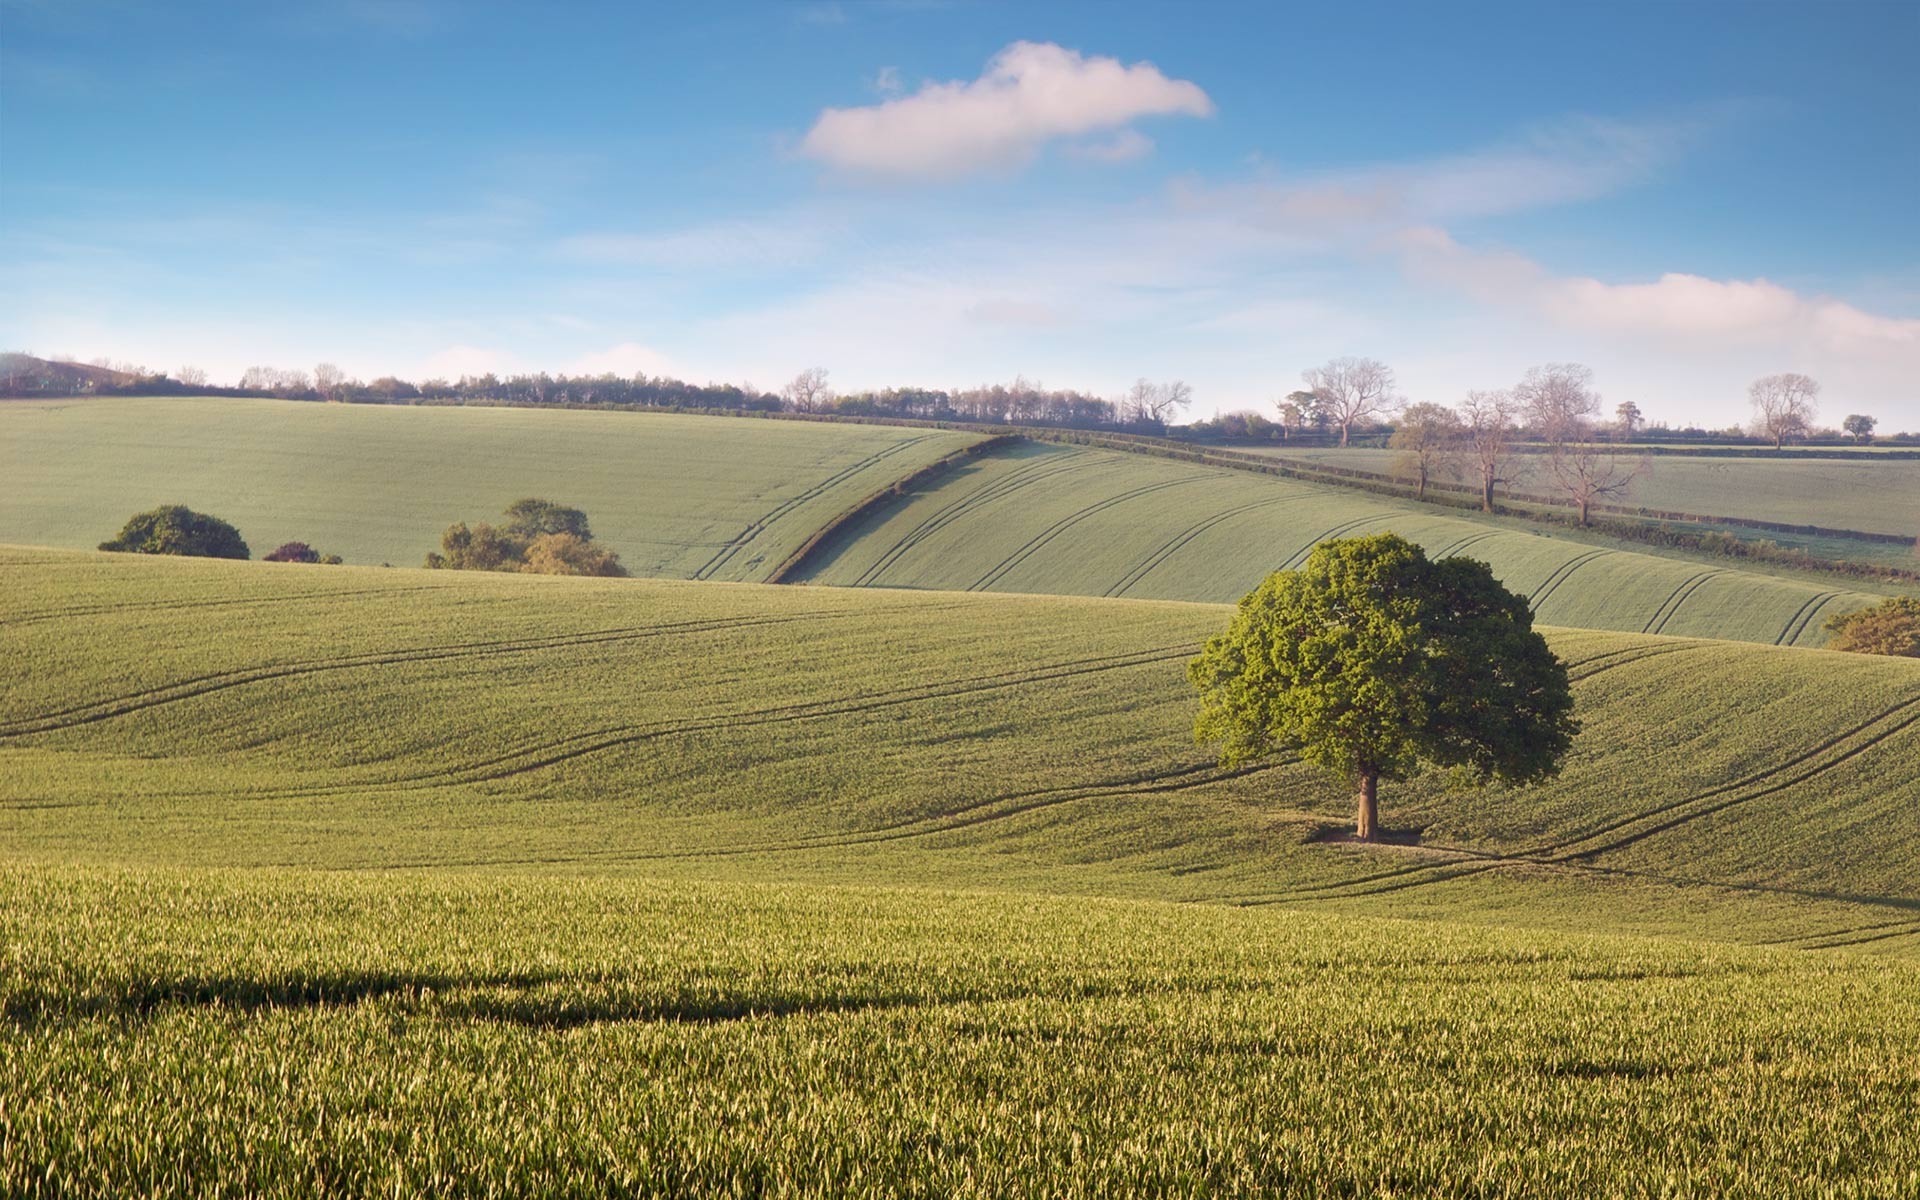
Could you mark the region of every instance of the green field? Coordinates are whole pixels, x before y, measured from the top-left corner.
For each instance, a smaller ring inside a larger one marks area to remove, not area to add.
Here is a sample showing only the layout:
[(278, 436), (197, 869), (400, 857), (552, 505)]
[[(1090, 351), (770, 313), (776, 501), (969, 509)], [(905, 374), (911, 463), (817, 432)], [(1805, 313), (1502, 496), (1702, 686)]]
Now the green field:
[(586, 510), (598, 538), (616, 549), (634, 574), (680, 578), (759, 579), (834, 514), (888, 483), (975, 440), (974, 435), (883, 426), (825, 425), (663, 414), (311, 404), (269, 400), (164, 398), (0, 402), (0, 541), (90, 548), (114, 535), (130, 514), (167, 502), (218, 514), (238, 526), (258, 557), (284, 541), (300, 540), (357, 563), (417, 566), (453, 521), (494, 520), (517, 497), (541, 496)]
[(1723, 910), (1713, 935), (1773, 940), (1887, 923), (1881, 949), (1920, 950), (1920, 888), (1904, 848), (1920, 840), (1920, 663), (1744, 644), (1556, 630), (1552, 644), (1572, 666), (1585, 731), (1561, 778), (1536, 789), (1453, 790), (1439, 775), (1389, 789), (1382, 812), (1420, 846), (1370, 851), (1316, 843), (1351, 818), (1346, 788), (1284, 762), (1224, 771), (1189, 736), (1194, 702), (1182, 668), (1228, 610), (1196, 604), (291, 567), (21, 550), (0, 557), (8, 604), (0, 629), (0, 773), (9, 781), (0, 838), (20, 860), (139, 865), (596, 869), (670, 876), (992, 886), (1180, 900), (1284, 903), (1471, 917), (1524, 903), (1533, 922), (1582, 927), (1602, 913), (1622, 931), (1676, 931), (1675, 909)]
[[(1920, 537), (1920, 460), (1826, 459), (1791, 455), (1780, 457), (1721, 457), (1663, 454), (1651, 459), (1651, 473), (1636, 482), (1624, 504), (1666, 511)], [(1240, 447), (1246, 451), (1373, 472), (1392, 473), (1397, 453), (1388, 449)], [(1515, 485), (1517, 491), (1539, 493), (1551, 490), (1540, 473)], [(1529, 456), (1519, 461), (1544, 467), (1544, 458)]]
[[(906, 428), (650, 414), (310, 404), (243, 400), (91, 400), (0, 405), (0, 541), (88, 548), (114, 533), (128, 514), (164, 502), (183, 502), (233, 520), (259, 553), (295, 537), (359, 563), (417, 564), (449, 522), (490, 518), (519, 495), (541, 495), (586, 509), (597, 533), (638, 576), (758, 581), (845, 508), (974, 440), (972, 435)], [(1880, 599), (1863, 586), (1793, 579), (1560, 536), (1363, 493), (1129, 453), (1027, 442), (953, 469), (838, 535), (805, 574), (816, 583), (1233, 601), (1273, 568), (1299, 563), (1318, 539), (1391, 528), (1439, 553), (1467, 553), (1488, 561), (1507, 585), (1530, 595), (1543, 621), (1570, 626), (1803, 645), (1823, 643), (1825, 618)]]
[(904, 890), (511, 876), (65, 870), (1, 871), (0, 1193), (310, 1195), (1325, 1196), (1330, 1195), (1911, 1196), (1920, 1182), (1920, 967), (1883, 958), (1171, 904)]
[(1423, 544), (1433, 556), (1462, 553), (1488, 562), (1506, 585), (1530, 596), (1541, 621), (1559, 625), (1800, 645), (1822, 644), (1826, 616), (1868, 606), (1879, 598), (1843, 583), (1827, 586), (1745, 570), (1647, 554), (1475, 519), (1472, 515), (1336, 488), (1110, 450), (1028, 442), (1012, 451), (981, 457), (872, 513), (833, 542), (809, 572), (811, 581), (825, 584), (1227, 601), (1237, 599), (1273, 569), (1298, 565), (1320, 539), (1390, 530)]

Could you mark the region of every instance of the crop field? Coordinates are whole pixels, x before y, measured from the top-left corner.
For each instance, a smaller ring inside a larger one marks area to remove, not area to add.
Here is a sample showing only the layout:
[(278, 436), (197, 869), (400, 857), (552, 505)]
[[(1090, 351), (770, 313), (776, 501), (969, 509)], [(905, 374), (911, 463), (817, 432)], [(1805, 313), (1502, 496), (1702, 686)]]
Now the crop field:
[[(1651, 473), (1636, 482), (1626, 504), (1659, 510), (1920, 537), (1920, 460), (1819, 459), (1810, 457), (1742, 458), (1664, 454), (1651, 459)], [(1357, 447), (1349, 449), (1244, 447), (1247, 451), (1389, 474), (1393, 472), (1396, 451)], [(1543, 479), (1521, 480), (1518, 491), (1545, 491)]]
[(0, 403), (0, 541), (90, 548), (114, 535), (130, 514), (170, 502), (212, 512), (236, 524), (258, 557), (284, 541), (301, 540), (355, 563), (417, 566), (454, 521), (494, 521), (515, 498), (539, 496), (586, 510), (598, 538), (613, 547), (633, 574), (673, 578), (760, 579), (823, 523), (860, 498), (977, 439), (969, 434), (877, 426), (825, 425), (663, 414), (326, 404), (242, 399), (100, 399)]
[(1572, 675), (1584, 730), (1561, 777), (1542, 787), (1465, 789), (1436, 774), (1383, 789), (1390, 844), (1366, 848), (1327, 839), (1352, 817), (1345, 789), (1288, 760), (1223, 770), (1193, 741), (1184, 663), (1229, 610), (1182, 602), (311, 567), (0, 547), (0, 1193), (19, 1195), (445, 1193), (876, 1195), (1530, 1194), (1909, 1195), (1920, 1182), (1920, 892), (1908, 850), (1920, 837), (1920, 662), (1633, 633), (1549, 630)]
[(1419, 845), (1376, 851), (1319, 843), (1352, 817), (1346, 789), (1284, 761), (1224, 771), (1190, 737), (1194, 700), (1183, 667), (1228, 610), (1196, 604), (642, 581), (571, 580), (10, 551), (0, 555), (7, 607), (0, 619), (0, 839), (18, 859), (165, 866), (411, 867), (621, 871), (661, 876), (996, 886), (1180, 900), (1303, 905), (1466, 917), (1522, 901), (1538, 922), (1669, 932), (1703, 909), (1723, 910), (1718, 927), (1751, 939), (1871, 937), (1878, 950), (1920, 951), (1920, 890), (1904, 848), (1920, 839), (1920, 663), (1731, 643), (1567, 630), (1551, 638), (1572, 667), (1585, 732), (1560, 778), (1539, 788), (1460, 791), (1439, 775), (1388, 788), (1384, 819)]
[(347, 1194), (1146, 1196), (1257, 1195), (1912, 1196), (1920, 1175), (1920, 964), (1887, 958), (1266, 910), (899, 889), (503, 875), (0, 868), (0, 1191), (10, 1195)]
[(1602, 546), (1474, 520), (1473, 516), (1356, 492), (1114, 451), (1031, 443), (1007, 453), (983, 456), (874, 512), (834, 540), (810, 571), (812, 582), (841, 585), (1229, 601), (1243, 595), (1271, 570), (1298, 565), (1321, 539), (1390, 530), (1423, 544), (1431, 555), (1466, 554), (1487, 561), (1507, 586), (1528, 594), (1542, 622), (1567, 626), (1800, 645), (1820, 645), (1825, 617), (1877, 603), (1870, 593)]

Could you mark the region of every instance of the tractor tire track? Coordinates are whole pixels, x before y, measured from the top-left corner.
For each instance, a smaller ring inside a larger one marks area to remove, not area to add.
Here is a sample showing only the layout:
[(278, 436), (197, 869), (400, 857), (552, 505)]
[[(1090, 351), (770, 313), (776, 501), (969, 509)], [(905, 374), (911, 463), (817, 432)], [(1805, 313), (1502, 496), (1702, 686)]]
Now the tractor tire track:
[(1003, 560), (968, 587), (969, 592), (989, 589), (1024, 561), (1055, 538), (1080, 522), (1132, 499), (1172, 488), (1200, 482), (1202, 477), (1195, 476), (1139, 486), (1098, 501), (1053, 523)]
[(906, 534), (856, 577), (853, 586), (871, 586), (907, 553), (921, 542), (980, 507), (1060, 474), (1096, 465), (1101, 460), (1088, 456), (1072, 455), (1064, 461), (1044, 457), (1010, 471), (1004, 476), (953, 500)]
[(692, 574), (694, 580), (709, 579), (729, 562), (743, 548), (773, 523), (803, 504), (824, 495), (828, 491), (890, 457), (928, 440), (933, 435), (920, 435), (887, 446), (802, 490), (754, 520), (720, 548), (705, 564)]
[(1775, 645), (1794, 645), (1818, 612), (1841, 594), (1837, 591), (1815, 593), (1793, 616), (1789, 618), (1780, 635), (1776, 638)]
[(1278, 497), (1264, 499), (1221, 512), (1196, 523), (1178, 534), (1152, 552), (1102, 595), (1109, 597), (1121, 597), (1180, 549), (1198, 537), (1230, 519), (1258, 509), (1299, 502), (1306, 497)]
[(1529, 597), (1530, 607), (1537, 613), (1548, 598), (1569, 578), (1580, 569), (1596, 559), (1615, 552), (1605, 549), (1588, 552), (1570, 559), (1548, 577), (1537, 591)]
[(1290, 570), (1303, 563), (1320, 544), (1343, 535), (1357, 527), (1383, 518), (1377, 513), (1338, 524), (1323, 532), (1301, 548), (1288, 556), (1277, 570)]
[(1657, 607), (1640, 632), (1652, 634), (1660, 632), (1667, 621), (1691, 593), (1690, 589), (1697, 587), (1712, 575), (1719, 573), (1719, 569), (1715, 568), (1699, 572), (1681, 581)]
[(0, 617), (0, 628), (121, 613), (165, 613), (205, 608), (304, 603), (352, 596), (389, 595), (448, 590), (455, 585), (418, 585), (420, 586), (358, 589), (340, 589), (291, 595), (159, 603), (111, 604), (40, 610), (16, 616)]

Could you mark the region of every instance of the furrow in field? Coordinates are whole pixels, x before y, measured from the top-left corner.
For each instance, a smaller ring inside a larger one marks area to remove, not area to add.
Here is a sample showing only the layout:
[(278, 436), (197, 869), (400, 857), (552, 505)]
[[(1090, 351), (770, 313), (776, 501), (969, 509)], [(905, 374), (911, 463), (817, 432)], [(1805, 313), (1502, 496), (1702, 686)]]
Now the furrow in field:
[(1278, 570), (1291, 570), (1306, 560), (1317, 546), (1325, 542), (1342, 536), (1360, 526), (1381, 518), (1376, 513), (1334, 525), (1311, 540), (1284, 561)]
[(1004, 559), (973, 583), (967, 590), (978, 591), (990, 588), (1027, 558), (1076, 524), (1126, 501), (1171, 488), (1202, 481), (1205, 477), (1195, 476), (1136, 487), (1096, 502), (1055, 522)]
[[(324, 672), (446, 660), (477, 658), (622, 642), (673, 635), (782, 624), (810, 620), (843, 619), (860, 615), (848, 610), (813, 610), (772, 617), (717, 618), (621, 628), (549, 637), (467, 643), (307, 660), (210, 674), (0, 724), (0, 738), (49, 732), (110, 719), (232, 688)], [(964, 607), (963, 602), (942, 607)]]
[(741, 550), (774, 522), (801, 506), (892, 456), (928, 440), (931, 435), (920, 435), (889, 445), (800, 491), (750, 523), (716, 552), (692, 577), (697, 580), (709, 579), (729, 562)]
[(1122, 596), (1170, 558), (1175, 553), (1196, 538), (1230, 519), (1258, 509), (1299, 502), (1303, 497), (1281, 497), (1265, 499), (1242, 505), (1208, 517), (1190, 526), (1159, 546), (1103, 594), (1108, 597)]
[(1716, 573), (1718, 569), (1707, 569), (1685, 578), (1659, 605), (1643, 627), (1642, 633), (1658, 633), (1688, 596), (1709, 577)]
[(1828, 591), (1814, 594), (1788, 619), (1775, 643), (1777, 645), (1791, 645), (1796, 642), (1814, 616), (1827, 604), (1839, 595), (1839, 591)]
[(1596, 550), (1579, 555), (1563, 564), (1530, 598), (1531, 607), (1537, 613), (1554, 592), (1580, 569), (1597, 559), (1613, 553), (1609, 550)]
[(854, 586), (869, 586), (919, 543), (975, 509), (1057, 475), (1083, 469), (1101, 461), (1090, 455), (1065, 456), (1065, 461), (1052, 458), (1040, 458), (1029, 464), (1014, 468), (1001, 478), (987, 483), (951, 501), (905, 535), (883, 553), (853, 581)]

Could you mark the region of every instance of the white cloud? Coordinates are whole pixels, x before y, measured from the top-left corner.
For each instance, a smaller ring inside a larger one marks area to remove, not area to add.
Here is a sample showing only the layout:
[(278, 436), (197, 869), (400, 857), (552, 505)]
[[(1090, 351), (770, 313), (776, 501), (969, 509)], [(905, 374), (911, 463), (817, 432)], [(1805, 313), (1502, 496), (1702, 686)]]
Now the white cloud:
[(1611, 283), (1585, 276), (1556, 276), (1528, 258), (1508, 252), (1471, 250), (1437, 228), (1417, 228), (1404, 231), (1396, 240), (1414, 277), (1453, 286), (1489, 302), (1534, 309), (1567, 328), (1691, 342), (1714, 341), (1761, 344), (1826, 352), (1893, 353), (1910, 359), (1920, 347), (1920, 320), (1879, 316), (1832, 297), (1808, 296), (1763, 278), (1723, 280), (1672, 271), (1651, 282)]
[(1151, 153), (1155, 145), (1151, 138), (1131, 128), (1125, 128), (1108, 137), (1072, 146), (1067, 151), (1075, 157), (1099, 163), (1120, 163), (1140, 159)]
[(1157, 115), (1211, 116), (1214, 104), (1197, 84), (1168, 78), (1150, 63), (1123, 64), (1114, 58), (1086, 56), (1052, 43), (1017, 42), (1000, 52), (976, 81), (926, 82), (918, 91), (871, 106), (824, 110), (803, 140), (800, 152), (832, 166), (873, 175), (909, 178), (940, 178), (1027, 163), (1048, 141), (1123, 129), (1139, 118)]
[(642, 373), (654, 376), (677, 374), (675, 366), (667, 357), (652, 349), (632, 342), (624, 342), (602, 351), (588, 354), (575, 359), (564, 368), (564, 373), (575, 375), (598, 375), (608, 373), (628, 377)]

